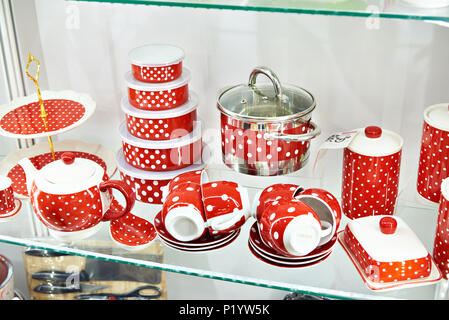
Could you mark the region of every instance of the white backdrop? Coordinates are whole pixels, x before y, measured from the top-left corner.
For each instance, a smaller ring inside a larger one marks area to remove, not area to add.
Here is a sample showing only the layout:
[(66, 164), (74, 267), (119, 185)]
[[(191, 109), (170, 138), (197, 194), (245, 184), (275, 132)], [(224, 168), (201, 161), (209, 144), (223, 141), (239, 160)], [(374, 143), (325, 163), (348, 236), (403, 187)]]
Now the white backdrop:
[[(246, 82), (253, 66), (264, 65), (272, 68), (283, 82), (295, 84), (306, 88), (315, 95), (318, 105), (313, 114), (314, 121), (321, 127), (323, 134), (312, 143), (312, 160), (320, 143), (331, 133), (372, 125), (378, 125), (399, 133), (405, 140), (401, 178), (401, 186), (405, 191), (401, 196), (404, 201), (413, 201), (422, 124), (422, 111), (431, 104), (449, 101), (449, 29), (424, 22), (401, 20), (381, 20), (374, 23), (380, 28), (368, 28), (374, 24), (365, 18), (353, 18), (275, 13), (265, 13), (111, 4), (81, 3), (58, 0), (40, 0), (35, 2), (38, 21), (38, 33), (41, 42), (45, 67), (41, 72), (45, 72), (50, 90), (69, 89), (88, 93), (97, 101), (97, 110), (93, 117), (81, 127), (60, 136), (59, 139), (71, 138), (100, 143), (115, 150), (121, 146), (117, 128), (124, 118), (119, 106), (120, 97), (126, 93), (123, 76), (129, 69), (127, 54), (129, 50), (142, 44), (168, 42), (182, 47), (186, 54), (184, 65), (192, 71), (191, 87), (200, 97), (200, 115), (207, 129), (219, 129), (219, 114), (216, 108), (217, 91), (224, 86)], [(341, 153), (330, 153), (321, 169), (320, 185), (339, 195)], [(219, 155), (219, 131), (211, 135), (213, 150)], [(299, 178), (313, 176), (310, 164), (298, 174)], [(22, 44), (24, 56), (27, 44)]]

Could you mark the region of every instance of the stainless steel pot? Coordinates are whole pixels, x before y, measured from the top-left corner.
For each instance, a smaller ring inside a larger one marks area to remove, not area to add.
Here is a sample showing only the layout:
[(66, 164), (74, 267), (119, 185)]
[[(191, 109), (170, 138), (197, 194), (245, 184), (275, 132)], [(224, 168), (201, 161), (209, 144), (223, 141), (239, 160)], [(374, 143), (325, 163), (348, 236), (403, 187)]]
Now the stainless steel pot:
[(13, 267), (11, 262), (4, 256), (0, 255), (0, 300), (9, 300), (13, 299), (15, 294), (14, 290)]
[[(282, 85), (273, 71), (266, 67), (256, 67), (250, 75), (248, 84), (241, 84), (224, 89), (218, 94), (217, 106), (221, 113), (221, 130), (223, 162), (238, 172), (252, 175), (267, 176), (287, 174), (298, 170), (306, 164), (309, 154), (310, 140), (314, 138), (320, 134), (320, 130), (316, 124), (311, 121), (311, 114), (316, 105), (313, 95), (305, 89), (292, 85)], [(256, 79), (259, 74), (264, 74), (272, 83), (256, 85)]]

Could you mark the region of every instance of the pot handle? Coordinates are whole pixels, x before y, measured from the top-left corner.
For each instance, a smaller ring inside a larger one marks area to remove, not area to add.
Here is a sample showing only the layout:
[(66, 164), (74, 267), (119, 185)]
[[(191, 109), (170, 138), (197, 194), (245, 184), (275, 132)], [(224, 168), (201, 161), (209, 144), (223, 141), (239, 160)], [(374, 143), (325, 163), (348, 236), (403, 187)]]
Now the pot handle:
[(249, 77), (248, 86), (253, 87), (255, 86), (257, 77), (260, 73), (266, 76), (272, 82), (276, 96), (280, 99), (282, 100), (283, 99), (282, 88), (280, 81), (276, 74), (270, 69), (266, 67), (262, 66), (259, 66), (254, 68)]
[(316, 137), (321, 134), (321, 130), (314, 122), (310, 121), (309, 123), (313, 128), (314, 129), (310, 132), (302, 134), (289, 134), (277, 132), (272, 132), (268, 133), (268, 132), (264, 134), (264, 139), (269, 140), (273, 140), (277, 139), (287, 141), (307, 141), (312, 139)]
[(135, 196), (130, 186), (127, 185), (124, 181), (118, 180), (107, 180), (109, 181), (102, 182), (99, 186), (101, 192), (105, 192), (108, 189), (112, 188), (116, 189), (122, 193), (125, 199), (126, 203), (126, 207), (122, 210), (114, 210), (109, 208), (103, 217), (102, 221), (108, 221), (117, 219), (130, 212), (133, 207), (135, 203)]

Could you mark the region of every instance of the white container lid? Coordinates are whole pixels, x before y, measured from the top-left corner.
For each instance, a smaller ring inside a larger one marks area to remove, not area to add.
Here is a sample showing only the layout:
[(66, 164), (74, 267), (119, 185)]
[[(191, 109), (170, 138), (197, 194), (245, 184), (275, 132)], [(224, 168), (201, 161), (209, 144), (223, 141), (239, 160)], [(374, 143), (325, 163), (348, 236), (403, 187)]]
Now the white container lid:
[(129, 52), (128, 57), (132, 64), (143, 66), (151, 66), (155, 67), (176, 64), (183, 60), (185, 55), (183, 49), (173, 45), (165, 44), (150, 44), (134, 48)]
[(350, 150), (359, 154), (367, 156), (373, 156), (377, 157), (391, 155), (401, 150), (403, 143), (403, 139), (397, 134), (391, 131), (375, 126), (370, 126), (363, 129), (356, 129), (359, 131), (348, 146)]
[(443, 103), (439, 104), (432, 105), (425, 109), (424, 114), (424, 118), (426, 122), (431, 126), (444, 131), (449, 131), (449, 103)]
[[(378, 262), (394, 262), (412, 260), (427, 257), (428, 253), (426, 249), (418, 237), (400, 217), (394, 217), (389, 215), (370, 216), (349, 221), (347, 227), (348, 227), (361, 246), (367, 253), (371, 257)], [(396, 230), (391, 234), (383, 233), (380, 228), (380, 220), (385, 217), (396, 219), (397, 225)]]
[(173, 118), (181, 116), (190, 113), (198, 107), (198, 98), (196, 94), (191, 91), (189, 99), (186, 103), (178, 107), (170, 109), (165, 110), (155, 111), (144, 110), (136, 108), (130, 104), (127, 95), (121, 99), (121, 108), (124, 113), (130, 115), (134, 117), (145, 119), (162, 119)]
[(127, 175), (138, 179), (151, 180), (170, 180), (174, 178), (180, 174), (191, 171), (201, 170), (205, 167), (207, 162), (205, 157), (208, 153), (208, 149), (206, 145), (203, 148), (203, 154), (201, 163), (196, 163), (186, 167), (180, 169), (168, 171), (148, 171), (139, 169), (134, 167), (127, 163), (124, 157), (123, 153), (123, 149), (121, 149), (117, 152), (116, 159), (117, 166), (119, 171)]
[(195, 142), (201, 138), (201, 121), (195, 121), (193, 131), (186, 135), (179, 138), (167, 140), (147, 140), (138, 138), (130, 134), (127, 129), (126, 122), (122, 122), (119, 128), (119, 131), (122, 141), (133, 146), (138, 147), (149, 149), (170, 149), (185, 146)]
[(183, 71), (181, 76), (174, 80), (169, 82), (159, 83), (148, 83), (139, 81), (133, 77), (133, 76), (130, 70), (125, 74), (125, 78), (126, 86), (133, 89), (137, 90), (146, 91), (164, 91), (178, 88), (183, 86), (188, 83), (191, 77), (191, 73), (187, 68), (183, 68)]

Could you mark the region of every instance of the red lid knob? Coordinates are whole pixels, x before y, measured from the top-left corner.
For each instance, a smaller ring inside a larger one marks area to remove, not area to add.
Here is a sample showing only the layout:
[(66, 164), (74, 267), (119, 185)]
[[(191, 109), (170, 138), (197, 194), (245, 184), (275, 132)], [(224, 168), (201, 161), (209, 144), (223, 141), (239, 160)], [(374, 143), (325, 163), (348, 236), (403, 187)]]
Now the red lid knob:
[(61, 158), (64, 163), (65, 164), (69, 165), (73, 163), (74, 163), (75, 159), (75, 155), (71, 152), (64, 152), (61, 156)]
[(382, 130), (380, 127), (374, 126), (369, 126), (365, 128), (365, 133), (366, 137), (371, 138), (379, 138), (382, 134)]
[(394, 234), (396, 230), (397, 226), (397, 220), (392, 217), (383, 217), (382, 219), (381, 217), (379, 224), (381, 232), (385, 234)]

